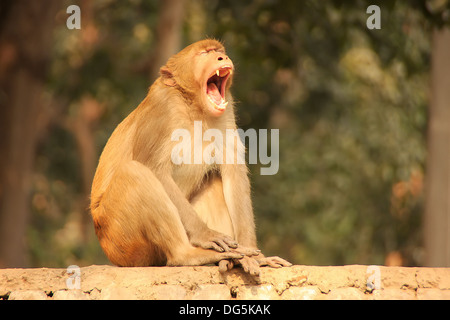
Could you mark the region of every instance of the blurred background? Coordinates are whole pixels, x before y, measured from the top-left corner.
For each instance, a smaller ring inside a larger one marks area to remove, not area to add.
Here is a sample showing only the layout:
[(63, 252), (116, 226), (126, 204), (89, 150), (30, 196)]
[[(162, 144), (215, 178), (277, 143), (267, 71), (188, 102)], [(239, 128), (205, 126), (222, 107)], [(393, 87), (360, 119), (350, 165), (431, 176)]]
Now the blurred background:
[[(338, 1), (257, 0), (250, 1), (185, 0), (94, 0), (0, 0), (0, 267), (60, 267), (109, 263), (99, 246), (88, 209), (90, 188), (100, 153), (113, 130), (143, 99), (166, 59), (190, 43), (210, 36), (223, 41), (236, 68), (232, 91), (237, 102), (238, 126), (242, 128), (276, 128), (280, 130), (280, 163), (277, 175), (260, 176), (258, 164), (250, 166), (259, 247), (267, 255), (279, 255), (296, 264), (321, 265), (364, 264), (416, 266), (450, 266), (450, 60), (449, 1)], [(381, 8), (381, 29), (367, 29), (367, 7), (374, 3)], [(68, 30), (66, 8), (74, 4), (81, 8), (81, 29)]]

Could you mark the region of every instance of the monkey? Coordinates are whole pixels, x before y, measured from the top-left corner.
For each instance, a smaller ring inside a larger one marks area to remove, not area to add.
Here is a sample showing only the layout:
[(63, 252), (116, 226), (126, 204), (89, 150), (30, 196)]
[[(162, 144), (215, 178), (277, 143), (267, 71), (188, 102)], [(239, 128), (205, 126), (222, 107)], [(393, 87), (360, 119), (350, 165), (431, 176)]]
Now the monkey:
[[(191, 164), (175, 164), (171, 156), (176, 142), (172, 138), (173, 132), (180, 128), (192, 133), (195, 121), (201, 122), (203, 132), (212, 127), (224, 133), (228, 129), (237, 129), (230, 88), (235, 68), (222, 43), (213, 39), (205, 39), (190, 45), (168, 59), (167, 63), (161, 67), (159, 76), (150, 87), (146, 97), (115, 129), (106, 144), (100, 157), (92, 184), (90, 209), (96, 234), (103, 250), (110, 261), (117, 266), (185, 266), (218, 264), (220, 273), (239, 265), (248, 273), (254, 275), (260, 275), (260, 266), (282, 267), (292, 265), (280, 257), (265, 257), (257, 247), (249, 178), (246, 164), (204, 161)], [(234, 148), (235, 154), (246, 150), (239, 138), (232, 144), (227, 142), (222, 148)]]

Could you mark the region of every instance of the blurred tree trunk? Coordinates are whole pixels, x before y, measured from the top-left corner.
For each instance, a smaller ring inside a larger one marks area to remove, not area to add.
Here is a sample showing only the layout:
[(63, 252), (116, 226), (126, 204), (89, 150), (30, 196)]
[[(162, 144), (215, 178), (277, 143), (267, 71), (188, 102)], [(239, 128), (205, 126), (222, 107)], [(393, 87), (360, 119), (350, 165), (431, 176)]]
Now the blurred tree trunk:
[(185, 11), (184, 8), (185, 0), (161, 0), (160, 3), (159, 14), (159, 18), (156, 29), (156, 47), (155, 52), (153, 52), (150, 68), (150, 80), (153, 81), (159, 76), (159, 68), (164, 65), (169, 57), (174, 54), (180, 49), (182, 25)]
[(89, 213), (90, 195), (91, 187), (97, 164), (97, 151), (95, 145), (94, 128), (98, 123), (99, 119), (105, 109), (100, 103), (90, 96), (87, 95), (82, 97), (75, 117), (67, 117), (66, 122), (66, 127), (71, 131), (75, 138), (79, 154), (81, 170), (82, 193), (78, 203), (78, 210), (81, 214), (81, 233), (85, 245), (89, 240), (89, 236), (93, 230), (92, 220)]
[[(88, 236), (93, 229), (92, 220), (89, 213), (90, 195), (91, 187), (96, 168), (98, 158), (95, 145), (94, 129), (104, 109), (95, 99), (88, 95), (81, 96), (78, 109), (75, 115), (67, 114), (65, 121), (67, 128), (71, 131), (75, 138), (79, 154), (81, 174), (82, 192), (80, 199), (78, 201), (78, 209), (81, 214), (81, 233), (83, 237), (84, 245), (89, 240)], [(82, 25), (79, 42), (80, 48), (83, 48), (82, 53), (82, 60), (84, 65), (89, 60), (97, 49), (99, 42), (99, 32), (94, 20), (95, 13), (93, 0), (82, 0), (81, 5)]]
[(0, 163), (0, 267), (17, 267), (26, 265), (26, 253), (25, 236), (29, 213), (29, 198), (31, 177), (33, 168), (36, 141), (42, 120), (43, 100), (43, 85), (49, 60), (49, 50), (51, 42), (54, 19), (59, 1), (55, 0), (49, 0), (44, 3), (37, 1), (15, 0), (2, 0), (0, 6)]
[(431, 101), (429, 115), (428, 150), (427, 171), (427, 182), (425, 218), (425, 231), (424, 235), (426, 254), (426, 266), (449, 267), (450, 263), (450, 29), (445, 28), (441, 30), (435, 30), (433, 36), (431, 82)]

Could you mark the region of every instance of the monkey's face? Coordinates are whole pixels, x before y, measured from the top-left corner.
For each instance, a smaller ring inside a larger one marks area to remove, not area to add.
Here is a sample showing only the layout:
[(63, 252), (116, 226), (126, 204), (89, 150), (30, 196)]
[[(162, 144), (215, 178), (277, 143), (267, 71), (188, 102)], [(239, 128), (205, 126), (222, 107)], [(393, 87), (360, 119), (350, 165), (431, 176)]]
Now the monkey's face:
[(197, 56), (195, 78), (200, 84), (203, 103), (206, 107), (208, 112), (212, 115), (217, 117), (223, 114), (228, 104), (226, 97), (227, 90), (229, 89), (234, 68), (233, 64), (222, 48), (209, 47), (201, 50)]
[(205, 112), (211, 116), (218, 117), (222, 115), (226, 109), (228, 104), (227, 99), (227, 92), (230, 87), (234, 66), (231, 60), (226, 54), (224, 48), (220, 42), (208, 39), (194, 43), (170, 58), (166, 66), (162, 67), (160, 71), (164, 85), (180, 88), (183, 93), (182, 95), (197, 101)]

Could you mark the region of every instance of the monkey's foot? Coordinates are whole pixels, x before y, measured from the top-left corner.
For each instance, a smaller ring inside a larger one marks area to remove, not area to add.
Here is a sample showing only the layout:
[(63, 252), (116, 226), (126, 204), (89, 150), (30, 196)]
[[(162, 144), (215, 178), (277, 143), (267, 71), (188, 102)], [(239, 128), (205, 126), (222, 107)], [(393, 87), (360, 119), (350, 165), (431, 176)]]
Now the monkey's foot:
[(292, 264), (284, 259), (281, 258), (277, 256), (272, 256), (274, 257), (265, 257), (261, 259), (257, 259), (259, 263), (260, 266), (269, 266), (275, 268), (285, 267), (289, 267), (293, 265)]
[(234, 252), (217, 252), (213, 250), (192, 247), (190, 248), (186, 248), (181, 252), (175, 255), (175, 257), (167, 261), (167, 266), (194, 266), (210, 264), (217, 263), (226, 259), (239, 259), (243, 257), (243, 254)]
[(293, 266), (292, 264), (284, 259), (277, 256), (270, 257), (266, 257), (262, 254), (259, 254), (259, 256), (253, 257), (245, 256), (241, 259), (223, 260), (219, 262), (219, 272), (223, 273), (224, 272), (232, 269), (236, 265), (241, 265), (244, 271), (249, 274), (255, 276), (260, 276), (260, 266), (269, 266), (274, 268), (287, 267)]
[(239, 245), (238, 246), (236, 249), (231, 249), (231, 252), (234, 252), (242, 254), (249, 257), (253, 256), (257, 256), (261, 254), (261, 250), (254, 248), (246, 247)]

